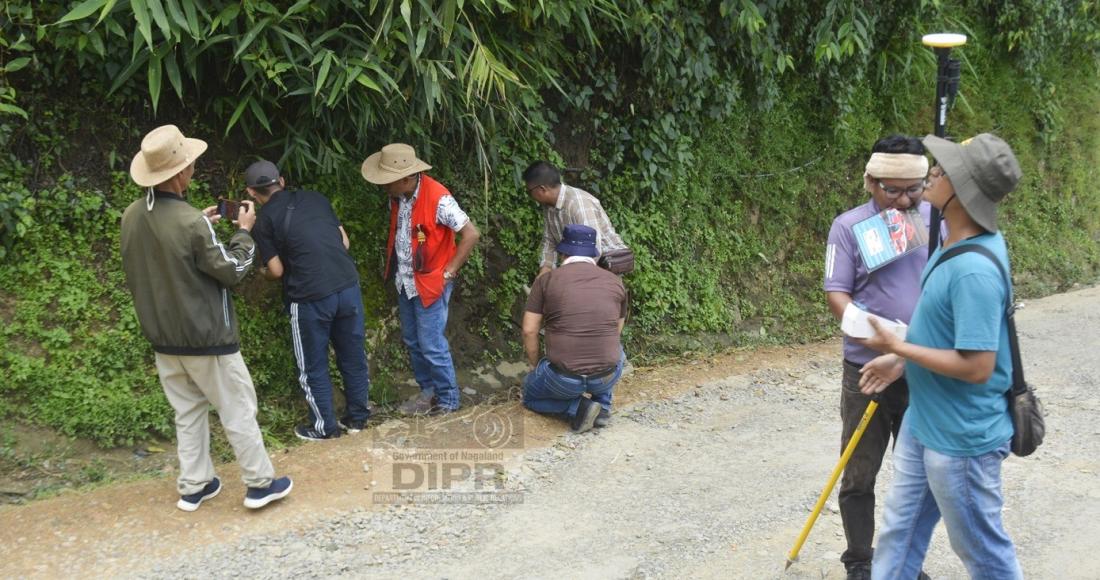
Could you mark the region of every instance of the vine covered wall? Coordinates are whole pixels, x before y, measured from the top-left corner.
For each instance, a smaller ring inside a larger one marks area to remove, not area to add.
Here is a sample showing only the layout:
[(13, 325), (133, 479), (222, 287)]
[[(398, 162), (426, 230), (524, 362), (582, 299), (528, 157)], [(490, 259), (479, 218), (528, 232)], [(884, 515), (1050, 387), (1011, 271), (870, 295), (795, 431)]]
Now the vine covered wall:
[[(251, 0), (13, 1), (0, 8), (0, 367), (0, 413), (110, 444), (172, 433), (171, 419), (123, 283), (117, 248), (120, 211), (141, 194), (124, 173), (143, 133), (160, 124), (174, 123), (211, 143), (189, 197), (199, 207), (242, 187), (240, 172), (258, 155), (278, 160), (291, 182), (329, 194), (352, 239), (367, 306), (374, 397), (386, 398), (406, 372), (391, 291), (380, 279), (387, 217), (383, 195), (360, 179), (356, 168), (365, 156), (390, 140), (413, 143), (483, 231), (483, 242), (465, 269), (450, 327), (459, 367), (518, 357), (518, 326), (524, 288), (535, 274), (542, 216), (519, 183), (519, 174), (531, 159), (547, 158), (569, 169), (566, 180), (596, 193), (637, 256), (638, 270), (628, 278), (633, 304), (626, 348), (636, 360), (724, 345), (822, 338), (836, 332), (820, 292), (822, 247), (833, 216), (863, 200), (860, 175), (871, 142), (889, 132), (925, 133), (930, 129), (936, 66), (931, 52), (919, 44), (921, 33), (945, 30), (966, 32), (961, 92), (949, 119), (949, 132), (960, 137), (993, 130), (1012, 144), (1024, 166), (1025, 180), (1006, 202), (1004, 222), (1020, 293), (1036, 296), (1094, 280), (1100, 263), (1100, 114), (1100, 2), (1085, 0), (878, 3), (777, 0), (670, 1), (332, 0), (277, 3)], [(244, 354), (260, 391), (262, 423), (269, 438), (283, 439), (301, 411), (278, 287), (251, 276), (237, 290)]]

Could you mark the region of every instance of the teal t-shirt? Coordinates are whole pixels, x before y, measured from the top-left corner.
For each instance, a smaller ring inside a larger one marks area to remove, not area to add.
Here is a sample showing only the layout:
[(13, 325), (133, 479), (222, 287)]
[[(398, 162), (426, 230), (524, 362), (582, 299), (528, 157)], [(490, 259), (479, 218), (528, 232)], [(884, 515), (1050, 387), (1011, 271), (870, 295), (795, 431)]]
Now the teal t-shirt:
[[(910, 362), (905, 365), (910, 393), (908, 422), (912, 434), (926, 447), (950, 456), (975, 456), (993, 451), (1011, 438), (1013, 431), (1005, 394), (1011, 384), (1012, 366), (1005, 312), (1009, 291), (999, 270), (987, 257), (974, 252), (957, 256), (939, 266), (929, 276), (929, 270), (945, 251), (941, 247), (929, 261), (923, 276), (924, 287), (912, 318), (906, 341), (931, 348), (997, 352), (995, 369), (987, 384), (973, 384), (938, 374)], [(1000, 232), (976, 236), (958, 243), (981, 245), (992, 251), (1007, 268), (1008, 260), (1004, 239)]]

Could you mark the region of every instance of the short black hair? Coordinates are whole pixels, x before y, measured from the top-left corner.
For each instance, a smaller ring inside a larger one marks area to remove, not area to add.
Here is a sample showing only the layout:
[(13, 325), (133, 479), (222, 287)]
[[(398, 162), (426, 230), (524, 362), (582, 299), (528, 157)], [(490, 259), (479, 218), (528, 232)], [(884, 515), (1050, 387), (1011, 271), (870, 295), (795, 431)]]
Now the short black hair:
[(922, 155), (926, 153), (923, 143), (917, 138), (912, 136), (899, 134), (894, 134), (879, 139), (873, 146), (871, 152), (876, 153), (903, 154), (915, 154)]
[(271, 195), (285, 188), (278, 182), (272, 184), (258, 188), (253, 188), (264, 195)]
[(555, 186), (561, 183), (561, 175), (558, 169), (546, 161), (539, 160), (529, 165), (522, 174), (523, 181), (529, 186)]

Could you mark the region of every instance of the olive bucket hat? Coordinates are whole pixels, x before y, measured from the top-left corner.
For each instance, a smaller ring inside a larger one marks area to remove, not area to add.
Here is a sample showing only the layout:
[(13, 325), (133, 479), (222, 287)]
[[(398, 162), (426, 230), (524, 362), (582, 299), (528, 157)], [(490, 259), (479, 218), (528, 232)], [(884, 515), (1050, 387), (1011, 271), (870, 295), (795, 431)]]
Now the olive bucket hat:
[(955, 143), (933, 135), (927, 135), (922, 142), (943, 169), (949, 179), (961, 204), (973, 220), (989, 232), (997, 231), (997, 206), (1007, 194), (1014, 190), (1022, 176), (1021, 169), (1013, 152), (1007, 143), (993, 134), (983, 133), (960, 143)]

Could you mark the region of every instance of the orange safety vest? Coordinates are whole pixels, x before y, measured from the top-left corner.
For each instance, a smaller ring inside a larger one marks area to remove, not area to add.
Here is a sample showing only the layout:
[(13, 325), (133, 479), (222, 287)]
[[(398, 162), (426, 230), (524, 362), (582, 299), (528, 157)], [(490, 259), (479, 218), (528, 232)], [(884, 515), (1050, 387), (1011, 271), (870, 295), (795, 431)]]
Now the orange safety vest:
[[(422, 269), (418, 271), (414, 269), (414, 283), (423, 306), (427, 308), (442, 296), (445, 283), (442, 271), (457, 252), (454, 231), (448, 227), (437, 223), (436, 218), (438, 206), (442, 197), (452, 195), (443, 185), (426, 174), (421, 174), (420, 188), (413, 206), (410, 223), (412, 252), (415, 257), (419, 245), (424, 244), (424, 263)], [(391, 199), (391, 215), (385, 274), (388, 279), (395, 246), (396, 230), (398, 219), (399, 201)], [(419, 238), (418, 231), (424, 234), (423, 242)]]

